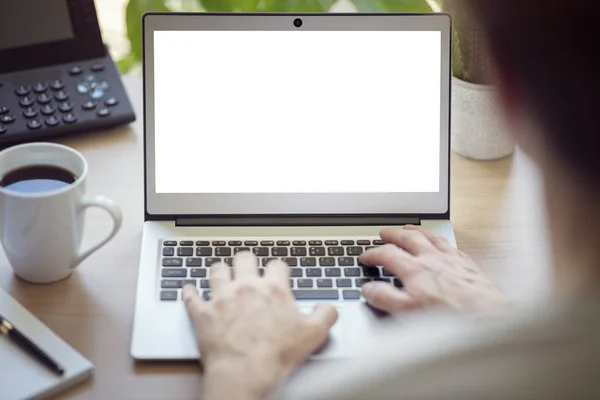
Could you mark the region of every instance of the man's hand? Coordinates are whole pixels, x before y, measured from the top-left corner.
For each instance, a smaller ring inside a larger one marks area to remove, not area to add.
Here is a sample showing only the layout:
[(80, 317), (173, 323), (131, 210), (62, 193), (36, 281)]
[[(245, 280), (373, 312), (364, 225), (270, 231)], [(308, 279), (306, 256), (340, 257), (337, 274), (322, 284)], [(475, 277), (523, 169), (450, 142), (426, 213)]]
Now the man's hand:
[(400, 279), (404, 285), (404, 290), (399, 290), (391, 284), (383, 282), (373, 282), (362, 285), (363, 296), (372, 306), (391, 313), (396, 313), (429, 306), (446, 305), (459, 310), (489, 313), (499, 311), (508, 305), (507, 300), (480, 270), (468, 255), (454, 248), (443, 238), (417, 226), (408, 225), (403, 228), (388, 228), (381, 231), (380, 236), (387, 244), (367, 251), (360, 256), (360, 261), (367, 265), (381, 265)]
[(332, 306), (317, 306), (311, 315), (303, 315), (299, 310), (289, 288), (289, 267), (280, 260), (273, 260), (267, 265), (264, 278), (258, 275), (258, 259), (252, 253), (242, 252), (234, 258), (233, 269), (222, 263), (211, 266), (212, 300), (207, 302), (197, 295), (196, 291), (190, 284), (184, 288), (184, 300), (198, 339), (205, 376), (205, 399), (263, 399), (298, 365), (323, 344), (337, 318), (337, 312)]

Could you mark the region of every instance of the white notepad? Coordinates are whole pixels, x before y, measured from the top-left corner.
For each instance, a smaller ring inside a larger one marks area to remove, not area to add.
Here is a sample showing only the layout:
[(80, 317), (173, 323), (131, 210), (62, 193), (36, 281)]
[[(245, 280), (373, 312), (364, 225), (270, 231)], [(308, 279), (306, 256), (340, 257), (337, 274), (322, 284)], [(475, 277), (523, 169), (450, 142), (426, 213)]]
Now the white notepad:
[(0, 314), (13, 324), (20, 331), (65, 368), (65, 373), (62, 377), (55, 374), (19, 348), (4, 336), (0, 334), (0, 398), (4, 400), (39, 399), (48, 397), (55, 394), (88, 378), (91, 374), (93, 367), (90, 361), (85, 358), (54, 333), (4, 291), (0, 288)]

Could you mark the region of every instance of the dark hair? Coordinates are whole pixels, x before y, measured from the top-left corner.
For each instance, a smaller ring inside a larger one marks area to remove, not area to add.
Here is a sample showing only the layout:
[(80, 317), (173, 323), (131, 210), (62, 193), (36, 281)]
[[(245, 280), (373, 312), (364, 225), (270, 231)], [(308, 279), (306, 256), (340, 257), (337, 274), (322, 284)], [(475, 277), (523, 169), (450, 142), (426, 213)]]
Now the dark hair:
[(595, 0), (466, 0), (467, 9), (479, 24), (487, 40), (492, 57), (499, 70), (508, 74), (523, 92), (531, 112), (540, 122), (551, 149), (577, 174), (574, 178), (583, 178), (596, 187), (600, 186), (600, 27), (600, 3)]

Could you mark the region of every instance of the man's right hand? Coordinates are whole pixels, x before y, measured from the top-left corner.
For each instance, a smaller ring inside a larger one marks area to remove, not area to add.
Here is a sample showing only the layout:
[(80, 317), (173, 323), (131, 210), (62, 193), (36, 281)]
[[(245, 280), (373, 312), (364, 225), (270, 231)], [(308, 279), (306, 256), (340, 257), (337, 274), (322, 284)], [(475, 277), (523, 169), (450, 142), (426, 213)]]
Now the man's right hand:
[(363, 297), (374, 307), (393, 314), (419, 308), (442, 305), (446, 305), (458, 310), (491, 313), (505, 309), (509, 303), (504, 296), (481, 271), (468, 255), (454, 248), (443, 238), (417, 226), (408, 225), (403, 228), (385, 228), (379, 234), (386, 244), (367, 251), (361, 255), (360, 260), (364, 265), (381, 265), (400, 279), (405, 287), (401, 291), (388, 282), (371, 282), (363, 285), (362, 289)]

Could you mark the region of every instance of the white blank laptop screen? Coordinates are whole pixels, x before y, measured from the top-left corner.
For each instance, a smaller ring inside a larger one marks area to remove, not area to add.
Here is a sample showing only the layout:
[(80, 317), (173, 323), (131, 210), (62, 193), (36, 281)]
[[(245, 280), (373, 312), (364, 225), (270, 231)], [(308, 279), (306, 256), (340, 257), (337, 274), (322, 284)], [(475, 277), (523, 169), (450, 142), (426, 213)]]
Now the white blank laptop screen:
[(440, 117), (441, 33), (437, 31), (156, 31), (154, 35), (154, 60), (156, 193), (356, 193), (439, 192), (440, 166)]

